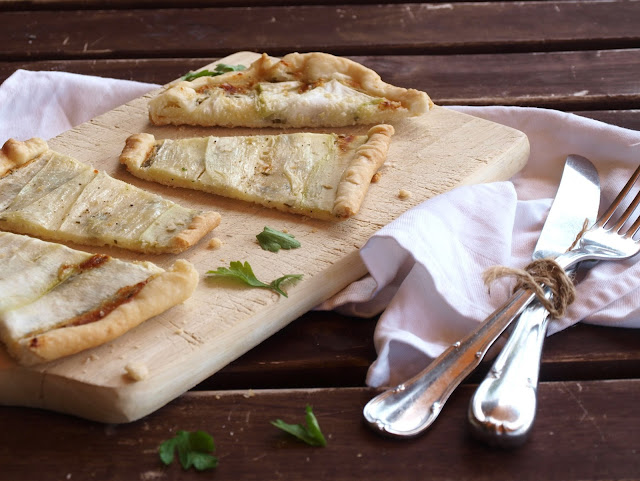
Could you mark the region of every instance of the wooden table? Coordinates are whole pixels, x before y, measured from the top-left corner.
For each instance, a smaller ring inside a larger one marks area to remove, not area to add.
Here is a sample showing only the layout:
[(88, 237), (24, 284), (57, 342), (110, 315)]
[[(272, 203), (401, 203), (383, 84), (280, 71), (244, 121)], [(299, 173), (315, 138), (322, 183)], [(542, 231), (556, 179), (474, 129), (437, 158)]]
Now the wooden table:
[[(469, 436), (465, 409), (485, 366), (456, 391), (433, 427), (424, 436), (408, 441), (387, 440), (370, 431), (362, 421), (361, 408), (376, 392), (363, 384), (367, 368), (376, 357), (371, 338), (377, 319), (350, 319), (334, 313), (310, 312), (166, 407), (138, 421), (121, 425), (106, 425), (60, 414), (19, 407), (0, 407), (0, 480), (7, 480), (264, 479), (493, 479), (640, 479), (640, 331), (579, 325), (551, 337), (546, 344), (542, 368), (538, 417), (531, 439), (520, 449), (508, 451), (490, 448)], [(114, 0), (5, 0), (0, 2), (0, 82), (17, 69), (65, 71), (163, 84), (188, 71), (239, 50), (261, 50), (273, 55), (317, 50), (347, 56), (378, 71), (389, 83), (426, 90), (438, 104), (534, 106), (568, 111), (632, 129), (640, 129), (640, 1), (621, 0), (584, 2), (558, 1), (376, 4), (361, 0), (349, 5), (337, 0), (314, 1), (230, 0)], [(210, 473), (183, 472), (177, 464), (164, 468), (157, 455), (157, 446), (178, 430), (208, 430), (215, 438), (220, 467)], [(299, 423), (306, 403), (312, 405), (328, 441), (327, 448), (313, 448), (288, 438), (268, 423), (278, 417)]]

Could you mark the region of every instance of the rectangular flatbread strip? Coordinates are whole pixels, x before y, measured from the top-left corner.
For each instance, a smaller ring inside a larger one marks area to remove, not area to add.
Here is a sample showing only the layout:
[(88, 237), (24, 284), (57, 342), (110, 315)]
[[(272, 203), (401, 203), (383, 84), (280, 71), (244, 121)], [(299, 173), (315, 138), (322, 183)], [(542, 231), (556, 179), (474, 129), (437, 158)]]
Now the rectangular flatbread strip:
[(253, 127), (335, 127), (363, 124), (389, 123), (427, 112), (434, 105), (426, 92), (394, 86), (384, 82), (376, 72), (351, 60), (320, 52), (288, 54), (280, 60), (264, 54), (245, 70), (228, 72), (218, 76), (204, 76), (171, 84), (149, 102), (149, 115), (151, 122), (157, 125), (184, 124), (200, 126)]
[(0, 232), (0, 338), (14, 358), (23, 365), (31, 365), (64, 357), (115, 339), (146, 320), (188, 299), (198, 285), (198, 274), (192, 265), (184, 260), (176, 260), (173, 266), (166, 271), (151, 262), (125, 262), (106, 255), (93, 254), (71, 249), (62, 245), (7, 232)]
[(259, 204), (268, 207), (321, 219), (340, 220), (355, 215), (363, 202), (373, 176), (384, 163), (394, 128), (385, 124), (372, 127), (367, 134), (359, 136), (310, 133), (217, 137), (212, 136), (177, 140), (156, 140), (152, 134), (136, 134), (128, 138), (120, 159), (135, 176), (167, 185), (195, 189)]
[(109, 245), (144, 253), (179, 253), (190, 247), (219, 224), (221, 216), (215, 212), (190, 209), (119, 180), (65, 155), (50, 150), (44, 140), (35, 138), (22, 142), (11, 139), (6, 142), (0, 153), (0, 229), (30, 235), (57, 242), (73, 242), (84, 245)]

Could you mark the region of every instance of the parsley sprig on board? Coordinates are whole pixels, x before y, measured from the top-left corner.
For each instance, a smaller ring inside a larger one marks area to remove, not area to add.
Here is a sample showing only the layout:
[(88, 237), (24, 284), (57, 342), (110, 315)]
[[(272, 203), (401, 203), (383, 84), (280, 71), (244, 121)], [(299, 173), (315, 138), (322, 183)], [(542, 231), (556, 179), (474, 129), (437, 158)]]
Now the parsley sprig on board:
[(200, 431), (191, 432), (179, 430), (174, 437), (162, 443), (159, 448), (159, 455), (161, 460), (166, 466), (173, 462), (176, 449), (178, 452), (178, 458), (184, 470), (187, 470), (192, 467), (199, 471), (215, 468), (218, 464), (218, 459), (212, 453), (215, 449), (213, 437), (204, 431)]
[(269, 289), (285, 297), (288, 297), (286, 292), (280, 286), (287, 282), (294, 282), (302, 279), (303, 274), (291, 274), (280, 277), (272, 281), (268, 284), (257, 279), (249, 263), (245, 261), (244, 264), (240, 261), (231, 261), (229, 268), (223, 267), (219, 267), (215, 270), (206, 271), (206, 275), (212, 277), (217, 276), (230, 278), (238, 280), (252, 287), (263, 288)]
[(326, 446), (327, 442), (320, 428), (311, 406), (307, 405), (306, 407), (305, 424), (289, 424), (279, 419), (270, 422), (275, 426), (294, 436), (308, 444), (314, 446)]
[(209, 76), (217, 76), (227, 72), (236, 71), (240, 71), (245, 70), (246, 67), (242, 65), (236, 65), (234, 66), (220, 63), (216, 65), (213, 71), (207, 69), (195, 72), (191, 72), (181, 77), (182, 80), (189, 81), (193, 80), (200, 77)]
[(293, 235), (276, 230), (269, 227), (265, 226), (262, 232), (255, 236), (263, 250), (267, 250), (273, 252), (278, 252), (281, 248), (286, 250), (300, 247), (302, 245)]

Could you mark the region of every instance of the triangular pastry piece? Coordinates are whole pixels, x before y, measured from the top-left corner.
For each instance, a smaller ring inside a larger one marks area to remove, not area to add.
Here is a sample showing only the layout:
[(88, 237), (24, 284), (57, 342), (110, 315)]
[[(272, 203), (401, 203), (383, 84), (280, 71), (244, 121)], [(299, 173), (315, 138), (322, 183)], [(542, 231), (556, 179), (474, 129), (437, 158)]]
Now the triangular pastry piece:
[(179, 253), (193, 245), (221, 222), (217, 212), (207, 212), (186, 208), (164, 198), (116, 179), (70, 157), (50, 150), (44, 140), (35, 138), (23, 142), (10, 139), (4, 145), (0, 154), (0, 230), (26, 234), (57, 242), (73, 242), (85, 245), (109, 245), (144, 253)]
[(376, 72), (354, 61), (324, 53), (314, 52), (304, 54), (296, 53), (288, 54), (279, 60), (264, 54), (245, 70), (228, 72), (215, 76), (204, 76), (171, 84), (148, 103), (150, 121), (156, 125), (183, 124), (202, 126), (251, 127), (337, 127), (358, 124), (388, 123), (427, 112), (433, 104), (426, 92), (394, 86), (384, 82)]
[(7, 232), (0, 232), (0, 338), (7, 347), (10, 354), (22, 364), (29, 365), (53, 360), (97, 346), (116, 338), (146, 320), (188, 299), (198, 284), (198, 273), (188, 261), (178, 260), (167, 271), (150, 262), (125, 262), (106, 255), (85, 253), (62, 245)]
[(365, 136), (309, 133), (217, 137), (213, 136), (173, 140), (156, 140), (152, 134), (136, 134), (128, 138), (119, 160), (136, 176), (167, 185), (195, 189), (255, 203), (285, 211), (322, 219), (337, 220), (345, 219), (357, 213), (364, 199), (372, 178), (384, 162), (394, 128), (385, 124), (372, 127)]

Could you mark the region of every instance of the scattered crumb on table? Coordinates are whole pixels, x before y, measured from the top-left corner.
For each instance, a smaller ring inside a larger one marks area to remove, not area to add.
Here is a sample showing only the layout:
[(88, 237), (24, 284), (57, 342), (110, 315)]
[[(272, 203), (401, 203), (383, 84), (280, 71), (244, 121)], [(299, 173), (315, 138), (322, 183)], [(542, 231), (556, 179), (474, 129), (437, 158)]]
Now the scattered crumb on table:
[(208, 245), (207, 245), (209, 249), (217, 249), (221, 247), (222, 246), (222, 242), (219, 238), (215, 237), (209, 241)]
[(137, 362), (132, 362), (125, 365), (125, 370), (129, 378), (135, 381), (139, 381), (143, 380), (148, 377), (149, 373), (147, 366), (141, 363)]
[(398, 192), (398, 198), (402, 200), (405, 200), (411, 197), (412, 195), (413, 194), (409, 191), (402, 189)]

